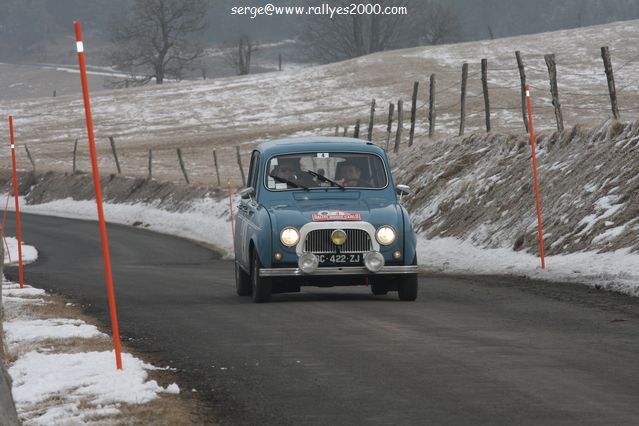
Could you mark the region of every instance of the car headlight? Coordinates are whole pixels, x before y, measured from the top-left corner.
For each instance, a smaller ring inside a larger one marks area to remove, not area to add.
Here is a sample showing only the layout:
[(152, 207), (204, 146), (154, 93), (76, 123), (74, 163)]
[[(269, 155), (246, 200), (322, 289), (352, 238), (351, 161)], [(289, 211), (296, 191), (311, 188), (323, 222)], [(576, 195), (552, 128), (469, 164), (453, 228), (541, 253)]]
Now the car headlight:
[(386, 225), (379, 228), (376, 233), (376, 238), (379, 243), (383, 245), (389, 245), (395, 242), (397, 235), (395, 231), (392, 227)]
[(280, 239), (285, 246), (290, 247), (295, 246), (299, 242), (300, 238), (300, 233), (296, 228), (292, 227), (287, 227), (281, 230)]

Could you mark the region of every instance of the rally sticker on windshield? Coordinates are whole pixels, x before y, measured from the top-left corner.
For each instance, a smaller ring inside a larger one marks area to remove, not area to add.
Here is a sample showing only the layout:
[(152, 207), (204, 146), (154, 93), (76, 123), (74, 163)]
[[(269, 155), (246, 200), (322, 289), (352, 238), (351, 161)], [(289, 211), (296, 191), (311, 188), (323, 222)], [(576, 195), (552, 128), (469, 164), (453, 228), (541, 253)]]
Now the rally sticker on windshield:
[(354, 213), (341, 211), (332, 211), (326, 210), (324, 211), (320, 211), (312, 215), (312, 221), (333, 221), (337, 220), (344, 221), (360, 221), (362, 216), (358, 213)]

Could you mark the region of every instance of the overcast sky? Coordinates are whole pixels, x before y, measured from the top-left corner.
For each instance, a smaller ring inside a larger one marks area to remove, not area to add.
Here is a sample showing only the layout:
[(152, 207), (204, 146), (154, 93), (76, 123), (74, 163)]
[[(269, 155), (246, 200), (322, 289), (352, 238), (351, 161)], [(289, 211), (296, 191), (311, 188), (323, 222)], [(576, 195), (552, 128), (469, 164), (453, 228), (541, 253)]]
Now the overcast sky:
[[(639, 0), (409, 0), (413, 9), (423, 7), (427, 1), (438, 1), (450, 7), (457, 15), (459, 22), (459, 41), (473, 40), (489, 38), (490, 31), (497, 37), (531, 33), (605, 23), (618, 20), (639, 19)], [(109, 21), (125, 14), (128, 6), (135, 0), (0, 0), (0, 42), (13, 39), (23, 40), (39, 36), (48, 41), (71, 34), (73, 21), (79, 19), (83, 21), (85, 30), (105, 39), (109, 37)], [(309, 0), (210, 0), (207, 29), (204, 35), (207, 42), (212, 43), (233, 40), (241, 33), (246, 33), (262, 41), (273, 41), (284, 38), (293, 38), (298, 31), (300, 19), (293, 17), (264, 17), (253, 19), (246, 17), (231, 16), (229, 11), (232, 6), (262, 5), (269, 3), (280, 5), (305, 5)], [(325, 0), (329, 4), (339, 4), (334, 0)], [(394, 4), (386, 0), (381, 3)]]
[[(489, 38), (489, 25), (495, 37), (501, 37), (598, 24), (620, 20), (639, 19), (639, 0), (442, 0), (438, 2), (449, 5), (458, 15), (461, 24), (460, 35), (463, 40), (472, 40)], [(305, 0), (270, 0), (266, 1), (248, 0), (212, 0), (211, 6), (209, 35), (219, 40), (239, 31), (249, 32), (258, 37), (277, 38), (294, 34), (296, 30), (296, 19), (289, 17), (282, 18), (264, 17), (252, 20), (245, 17), (230, 17), (227, 12), (233, 5), (262, 5), (267, 3), (280, 4), (305, 4)], [(418, 7), (431, 0), (413, 0), (413, 7)], [(335, 4), (339, 2), (327, 0), (326, 3)]]

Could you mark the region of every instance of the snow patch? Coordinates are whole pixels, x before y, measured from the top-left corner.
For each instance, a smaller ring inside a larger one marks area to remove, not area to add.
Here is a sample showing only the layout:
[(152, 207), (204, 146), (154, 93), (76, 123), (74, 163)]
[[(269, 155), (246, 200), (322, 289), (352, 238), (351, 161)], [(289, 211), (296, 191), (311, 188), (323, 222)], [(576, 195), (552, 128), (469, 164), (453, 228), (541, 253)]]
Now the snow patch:
[(639, 297), (639, 254), (631, 253), (629, 249), (624, 249), (613, 252), (601, 253), (591, 251), (546, 257), (546, 270), (541, 269), (539, 258), (529, 253), (515, 251), (505, 248), (481, 248), (474, 245), (469, 241), (465, 241), (455, 238), (444, 238), (428, 239), (418, 236), (418, 262), (421, 268), (435, 272), (498, 275), (506, 273), (512, 275), (521, 275), (536, 279), (551, 281), (584, 283), (592, 287), (607, 289)]
[[(18, 264), (18, 243), (16, 238), (12, 237), (5, 237), (6, 244), (4, 257), (5, 265), (13, 266)], [(38, 253), (35, 247), (26, 244), (22, 240), (22, 250), (23, 264), (32, 263), (36, 261), (38, 257)], [(0, 195), (0, 198), (4, 197)]]
[(159, 392), (175, 393), (177, 386), (171, 385), (166, 389), (162, 387), (154, 380), (148, 380), (147, 370), (154, 368), (130, 354), (123, 352), (123, 370), (116, 370), (114, 366), (115, 356), (113, 351), (74, 353), (41, 353), (33, 351), (22, 356), (8, 370), (13, 379), (13, 395), (19, 412), (32, 411), (40, 404), (50, 399), (61, 399), (71, 403), (55, 407), (41, 415), (30, 419), (33, 423), (44, 424), (51, 422), (69, 421), (69, 414), (82, 418), (95, 414), (94, 408), (77, 416), (79, 401), (89, 402), (109, 414), (117, 414), (118, 410), (116, 404), (143, 404), (157, 398)]
[(107, 335), (98, 331), (96, 327), (85, 323), (84, 321), (71, 319), (57, 318), (59, 319), (31, 320), (22, 320), (6, 322), (4, 325), (7, 343), (12, 344), (28, 341), (33, 341), (49, 339), (87, 338), (103, 337), (107, 338)]

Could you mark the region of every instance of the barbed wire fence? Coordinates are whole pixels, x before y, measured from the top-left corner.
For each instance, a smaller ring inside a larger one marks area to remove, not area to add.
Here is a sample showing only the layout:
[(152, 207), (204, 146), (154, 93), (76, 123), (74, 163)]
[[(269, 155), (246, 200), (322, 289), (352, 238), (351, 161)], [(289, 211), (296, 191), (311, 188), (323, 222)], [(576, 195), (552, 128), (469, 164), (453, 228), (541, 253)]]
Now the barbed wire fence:
[[(625, 106), (619, 103), (620, 97), (638, 88), (639, 78), (633, 78), (637, 70), (629, 65), (639, 62), (639, 54), (632, 54), (622, 59), (621, 64), (614, 69), (609, 48), (604, 46), (601, 50), (601, 58), (596, 70), (584, 70), (584, 62), (557, 62), (554, 54), (530, 56), (526, 65), (520, 52), (516, 52), (512, 67), (501, 65), (491, 69), (486, 58), (475, 64), (463, 63), (459, 80), (440, 89), (436, 84), (438, 73), (431, 74), (428, 99), (405, 113), (410, 115), (411, 128), (418, 114), (426, 114), (427, 125), (421, 136), (436, 137), (441, 136), (442, 125), (437, 122), (437, 117), (444, 117), (449, 124), (452, 117), (457, 116), (459, 123), (459, 136), (464, 136), (466, 119), (473, 118), (476, 122), (483, 114), (486, 132), (490, 132), (494, 120), (504, 119), (509, 121), (505, 127), (513, 128), (513, 117), (521, 111), (521, 132), (527, 132), (528, 126), (524, 102), (526, 83), (534, 93), (534, 112), (544, 115), (553, 114), (557, 130), (564, 131), (564, 110), (575, 115), (587, 111), (598, 114), (608, 112), (611, 118), (620, 120), (622, 113), (639, 113), (639, 105), (630, 98)], [(504, 96), (498, 96), (500, 102), (495, 105), (491, 97), (494, 93), (512, 94), (511, 98), (504, 102)], [(589, 82), (591, 87), (582, 91), (575, 90), (574, 83)], [(481, 74), (481, 88), (468, 91), (468, 82), (479, 83)], [(398, 121), (389, 115), (387, 123), (387, 133), (391, 133), (391, 125)], [(413, 146), (413, 131), (410, 138), (398, 146)], [(530, 83), (526, 70), (535, 74), (534, 84)], [(573, 87), (559, 83), (558, 79), (569, 79)], [(481, 64), (481, 70), (469, 72), (469, 67)], [(546, 85), (538, 84), (540, 74), (550, 84)], [(519, 79), (519, 83), (497, 83), (496, 80), (513, 81)], [(415, 81), (413, 99), (417, 97), (418, 82)], [(497, 73), (498, 78), (488, 79), (489, 74)], [(593, 91), (592, 86), (601, 87), (600, 91)], [(545, 62), (545, 67), (538, 64), (541, 59)], [(510, 73), (510, 79), (505, 78), (505, 73)], [(445, 136), (450, 136), (450, 125)], [(616, 80), (622, 82), (618, 89)], [(444, 73), (454, 72), (447, 69)]]

